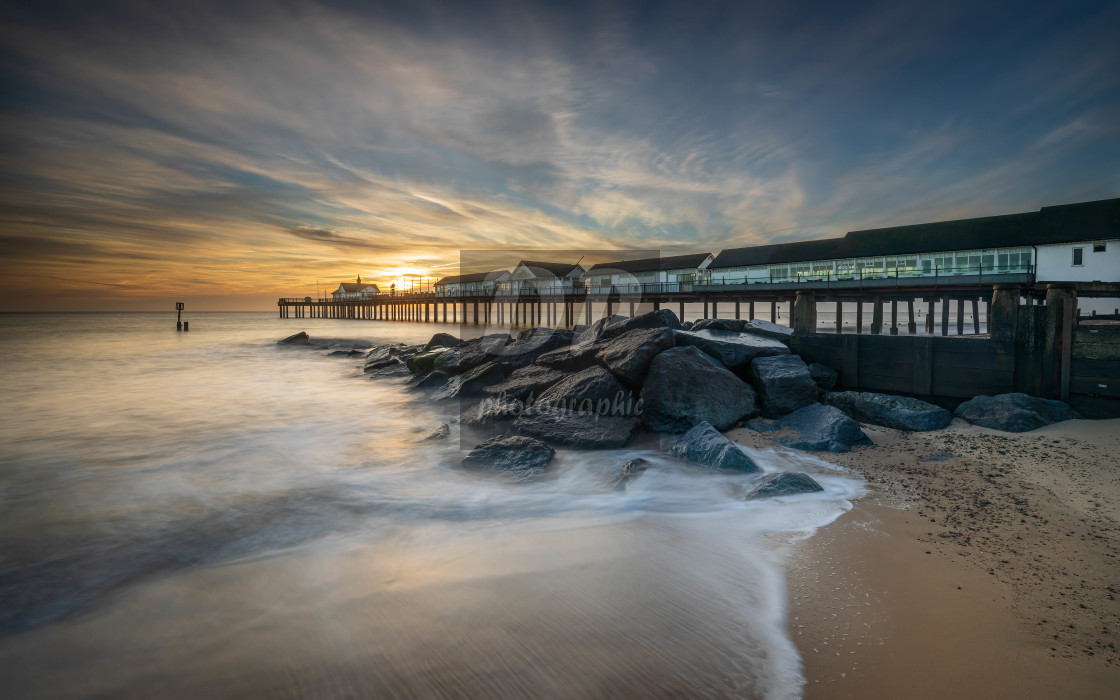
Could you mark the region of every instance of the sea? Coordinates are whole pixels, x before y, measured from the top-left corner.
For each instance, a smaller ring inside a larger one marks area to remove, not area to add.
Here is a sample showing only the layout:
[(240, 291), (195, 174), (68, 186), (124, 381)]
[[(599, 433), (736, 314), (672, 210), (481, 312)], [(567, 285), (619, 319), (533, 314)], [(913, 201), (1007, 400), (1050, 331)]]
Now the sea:
[[(825, 488), (821, 493), (758, 501), (744, 499), (758, 475), (707, 473), (672, 460), (653, 443), (605, 451), (560, 450), (548, 474), (532, 482), (516, 482), (459, 468), (467, 448), (455, 422), (458, 403), (439, 402), (401, 378), (363, 375), (361, 357), (277, 344), (276, 340), (302, 330), (339, 348), (425, 341), (435, 332), (478, 333), (456, 325), (280, 318), (274, 313), (188, 313), (189, 332), (176, 332), (172, 313), (0, 314), (0, 406), (0, 689), (11, 698), (558, 698), (679, 697), (796, 698), (803, 692), (802, 662), (789, 634), (786, 565), (800, 542), (845, 512), (865, 490), (859, 478), (813, 455), (776, 448), (744, 451), (766, 471), (805, 471)], [(621, 465), (635, 456), (652, 466), (621, 489), (615, 487)], [(452, 428), (446, 440), (423, 439), (443, 422)]]

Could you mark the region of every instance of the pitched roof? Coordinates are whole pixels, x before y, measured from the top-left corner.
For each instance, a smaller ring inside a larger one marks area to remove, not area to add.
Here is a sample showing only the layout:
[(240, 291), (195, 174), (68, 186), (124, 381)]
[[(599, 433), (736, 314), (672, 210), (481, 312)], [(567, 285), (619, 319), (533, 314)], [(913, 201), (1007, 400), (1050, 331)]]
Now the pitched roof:
[(449, 276), (442, 278), (435, 283), (435, 285), (464, 284), (496, 280), (509, 271), (503, 269), (487, 272), (471, 273), (463, 275)]
[(643, 272), (676, 269), (697, 268), (711, 254), (707, 253), (696, 253), (683, 255), (599, 263), (588, 269), (588, 275), (598, 270), (605, 271)]
[(357, 293), (369, 287), (377, 288), (375, 284), (369, 283), (344, 282), (340, 284), (339, 290), (349, 293)]
[(1046, 207), (1034, 212), (848, 232), (845, 237), (755, 246), (723, 250), (712, 262), (708, 269), (839, 259), (1039, 245), (1120, 237), (1120, 198), (1083, 203)]
[(574, 270), (578, 268), (583, 271), (583, 267), (573, 263), (561, 263), (530, 261), (522, 260), (517, 266), (525, 266), (535, 273), (534, 275), (539, 276), (540, 271), (546, 272), (553, 276), (560, 278), (566, 277)]

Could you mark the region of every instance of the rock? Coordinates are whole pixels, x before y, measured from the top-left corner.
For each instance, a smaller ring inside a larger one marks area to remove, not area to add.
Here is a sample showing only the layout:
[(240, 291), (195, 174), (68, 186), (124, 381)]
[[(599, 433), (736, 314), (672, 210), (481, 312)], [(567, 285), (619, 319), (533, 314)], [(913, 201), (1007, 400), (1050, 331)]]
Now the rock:
[[(335, 350), (336, 351), (329, 352), (326, 356), (343, 356), (348, 357), (357, 351)], [(359, 351), (358, 354), (362, 354)]]
[(444, 439), (448, 437), (450, 431), (448, 423), (443, 423), (423, 437), (422, 440), (426, 441)]
[(921, 462), (939, 462), (957, 458), (957, 455), (949, 451), (942, 450), (934, 453), (922, 459)]
[(610, 449), (625, 446), (638, 424), (638, 420), (630, 416), (620, 416), (598, 415), (592, 412), (581, 412), (547, 406), (539, 406), (525, 409), (513, 424), (513, 428), (520, 434), (527, 435), (552, 443), (569, 446), (578, 449)]
[(757, 485), (751, 492), (747, 494), (746, 499), (754, 499), (785, 496), (823, 491), (823, 489), (815, 480), (803, 473), (786, 472), (767, 474), (761, 477)]
[(426, 375), (430, 373), (434, 370), (436, 358), (448, 349), (444, 347), (440, 347), (435, 350), (420, 352), (410, 357), (405, 361), (408, 368), (413, 374), (422, 375)]
[(788, 344), (794, 333), (793, 329), (787, 326), (782, 325), (759, 319), (755, 319), (748, 322), (743, 328), (743, 332), (775, 339)]
[(779, 431), (781, 427), (778, 421), (774, 420), (760, 418), (756, 418), (745, 422), (744, 426), (758, 433), (766, 433)]
[(543, 354), (571, 346), (574, 335), (572, 331), (562, 329), (542, 328), (533, 328), (522, 331), (513, 342), (493, 351), (495, 355), (515, 368), (531, 365)]
[(856, 420), (863, 422), (901, 430), (914, 431), (924, 431), (939, 430), (948, 426), (952, 419), (952, 414), (947, 410), (918, 399), (868, 392), (845, 391), (826, 393), (821, 400), (825, 404), (837, 407)]
[(435, 348), (454, 348), (465, 344), (465, 341), (461, 340), (450, 334), (441, 332), (433, 335), (432, 337), (424, 347), (424, 351), (429, 351)]
[(693, 345), (718, 360), (730, 370), (743, 370), (755, 358), (790, 354), (790, 349), (780, 342), (769, 338), (720, 330), (702, 330), (698, 331), (675, 331), (675, 345), (680, 346)]
[(832, 390), (836, 385), (839, 377), (836, 371), (824, 364), (814, 362), (808, 365), (811, 376), (819, 389), (827, 392)]
[(616, 490), (624, 490), (632, 480), (648, 469), (650, 463), (646, 460), (642, 458), (635, 458), (626, 462), (620, 470), (619, 477), (612, 486)]
[(522, 401), (503, 397), (487, 397), (476, 405), (461, 411), (459, 423), (467, 425), (489, 425), (504, 420), (511, 420), (517, 418), (524, 409), (525, 405)]
[(277, 344), (282, 345), (309, 344), (310, 338), (304, 330), (300, 332), (292, 335), (278, 341)]
[(576, 372), (595, 365), (598, 361), (598, 354), (611, 341), (598, 341), (600, 342), (578, 344), (544, 353), (536, 359), (535, 364), (568, 372)]
[(575, 410), (592, 412), (602, 416), (609, 415), (632, 415), (631, 411), (626, 409), (626, 405), (632, 396), (628, 390), (620, 384), (612, 374), (602, 367), (595, 366), (567, 376), (541, 393), (534, 405), (539, 406), (551, 405)]
[(414, 386), (416, 388), (439, 388), (444, 386), (451, 377), (444, 372), (440, 371), (433, 371), (418, 381)]
[(606, 325), (603, 330), (602, 336), (606, 338), (614, 338), (638, 329), (659, 329), (663, 328), (673, 330), (680, 328), (679, 318), (669, 309), (661, 309), (636, 316), (632, 318), (612, 317), (616, 319), (622, 318), (622, 320), (616, 320)]
[(628, 320), (626, 316), (614, 315), (612, 316), (603, 318), (588, 326), (574, 336), (573, 344), (583, 344), (596, 342), (602, 339), (606, 328), (611, 325), (623, 323)]
[(817, 387), (810, 374), (807, 365), (796, 354), (755, 358), (750, 365), (748, 372), (749, 381), (757, 391), (763, 415), (767, 417), (778, 417), (817, 401)]
[(706, 330), (713, 330), (740, 333), (747, 324), (746, 321), (738, 319), (701, 319), (694, 322), (689, 330), (693, 331)]
[(691, 330), (694, 325), (694, 322), (687, 321), (683, 321), (679, 330)]
[(737, 445), (717, 430), (708, 421), (703, 421), (692, 428), (673, 445), (670, 454), (693, 463), (714, 469), (747, 472), (757, 472), (758, 468)]
[(598, 354), (598, 360), (625, 385), (633, 389), (640, 389), (645, 378), (653, 358), (674, 344), (674, 334), (669, 328), (650, 328), (629, 331), (611, 340)]
[(511, 399), (516, 399), (531, 404), (539, 394), (569, 375), (565, 372), (550, 368), (537, 365), (530, 365), (515, 370), (504, 381), (485, 387), (484, 394), (491, 396), (504, 396)]
[(408, 378), (414, 377), (405, 364), (397, 358), (393, 358), (389, 364), (372, 369), (366, 368), (364, 371), (368, 377), (372, 379), (405, 377)]
[(524, 436), (495, 436), (479, 444), (462, 460), (461, 467), (478, 471), (498, 471), (523, 480), (535, 478), (545, 471), (555, 455), (555, 450), (539, 440)]
[(784, 417), (779, 421), (780, 428), (797, 432), (797, 437), (778, 438), (778, 442), (788, 447), (808, 451), (846, 452), (854, 445), (872, 445), (871, 441), (861, 429), (859, 424), (837, 408), (814, 403), (803, 407)]
[(741, 419), (755, 413), (757, 404), (754, 390), (713, 358), (694, 347), (676, 347), (664, 351), (653, 359), (641, 391), (643, 423), (651, 429), (666, 432), (683, 432), (702, 422), (707, 422), (722, 430), (730, 429)]
[(442, 400), (444, 399), (480, 396), (485, 387), (503, 380), (510, 374), (511, 368), (507, 363), (488, 362), (461, 374), (452, 376), (447, 383), (433, 394), (434, 398)]
[(955, 415), (975, 425), (1010, 432), (1026, 432), (1054, 423), (1072, 419), (1082, 419), (1068, 404), (1060, 401), (1033, 397), (1023, 393), (1009, 393), (992, 396), (978, 396), (959, 405), (955, 411)]
[(421, 350), (422, 346), (408, 346), (400, 344), (376, 347), (366, 354), (363, 371), (368, 373), (405, 362), (410, 357)]

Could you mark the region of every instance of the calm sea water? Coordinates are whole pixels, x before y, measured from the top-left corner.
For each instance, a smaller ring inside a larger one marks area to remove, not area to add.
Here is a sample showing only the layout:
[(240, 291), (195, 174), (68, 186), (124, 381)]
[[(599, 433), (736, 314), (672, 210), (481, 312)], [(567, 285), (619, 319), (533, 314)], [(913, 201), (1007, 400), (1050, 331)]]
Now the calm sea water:
[[(453, 417), (458, 405), (432, 402), (395, 379), (372, 380), (361, 373), (358, 359), (327, 357), (325, 351), (276, 346), (275, 340), (304, 328), (315, 337), (361, 339), (364, 344), (421, 341), (445, 326), (358, 321), (279, 320), (272, 314), (195, 314), (188, 333), (176, 333), (170, 314), (0, 315), (0, 351), (5, 359), (0, 428), (0, 686), (7, 697), (796, 697), (800, 692), (800, 659), (788, 636), (783, 562), (795, 542), (845, 511), (862, 486), (846, 473), (808, 455), (769, 450), (750, 453), (767, 470), (808, 470), (825, 486), (825, 493), (769, 502), (743, 501), (756, 476), (706, 474), (672, 462), (653, 450), (561, 451), (549, 476), (532, 483), (513, 483), (461, 471), (458, 434), (437, 443), (418, 438)], [(622, 491), (611, 488), (621, 463), (636, 455), (652, 460), (654, 466)]]

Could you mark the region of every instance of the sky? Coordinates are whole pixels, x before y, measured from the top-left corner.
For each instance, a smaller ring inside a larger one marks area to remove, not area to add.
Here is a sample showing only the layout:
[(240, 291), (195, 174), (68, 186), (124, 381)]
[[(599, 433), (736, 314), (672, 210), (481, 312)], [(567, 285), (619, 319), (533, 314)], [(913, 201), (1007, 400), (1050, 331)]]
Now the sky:
[(625, 2), (275, 2), (101, 3), (40, 1), (0, 4), (0, 310), (163, 310), (182, 300), (193, 310), (274, 309), (277, 297), (314, 295), (357, 277), (382, 284), (458, 273), (460, 251), (525, 249), (658, 250), (665, 255), (842, 235), (850, 230), (1034, 210), (1042, 206), (1120, 196), (1120, 4), (1113, 2)]

